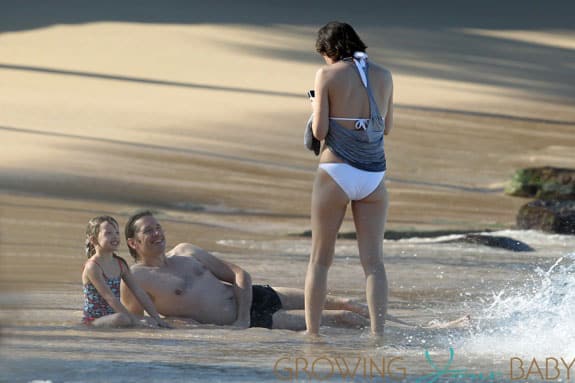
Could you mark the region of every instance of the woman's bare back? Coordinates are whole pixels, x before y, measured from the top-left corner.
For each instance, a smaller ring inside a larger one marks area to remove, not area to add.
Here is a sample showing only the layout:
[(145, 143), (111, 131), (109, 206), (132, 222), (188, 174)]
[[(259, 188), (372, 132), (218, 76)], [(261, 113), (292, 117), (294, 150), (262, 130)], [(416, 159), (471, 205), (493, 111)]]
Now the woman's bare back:
[[(361, 80), (358, 70), (352, 61), (339, 61), (338, 63), (324, 67), (327, 82), (330, 112), (329, 110), (330, 117), (347, 118), (370, 118), (369, 102), (367, 92)], [(382, 117), (386, 117), (389, 102), (392, 92), (391, 72), (385, 68), (375, 65), (370, 62), (368, 71), (369, 83), (374, 95), (376, 103), (379, 106)], [(343, 126), (350, 129), (354, 129), (354, 121), (337, 121)]]

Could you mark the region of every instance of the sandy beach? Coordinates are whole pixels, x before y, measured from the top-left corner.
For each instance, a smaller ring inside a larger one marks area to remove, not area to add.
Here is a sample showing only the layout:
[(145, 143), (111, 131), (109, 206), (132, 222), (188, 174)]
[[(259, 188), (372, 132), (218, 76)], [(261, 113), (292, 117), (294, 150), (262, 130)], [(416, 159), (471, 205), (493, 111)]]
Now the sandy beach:
[[(170, 245), (187, 240), (253, 269), (255, 277), (302, 288), (305, 259), (298, 259), (288, 274), (279, 277), (261, 254), (239, 245), (231, 250), (226, 241), (274, 242), (309, 229), (310, 195), (317, 159), (303, 147), (303, 128), (311, 109), (304, 92), (313, 87), (314, 74), (323, 61), (314, 51), (315, 32), (325, 21), (348, 18), (367, 44), (370, 58), (393, 71), (395, 91), (395, 127), (386, 140), (390, 204), (388, 230), (501, 230), (514, 228), (517, 209), (528, 201), (503, 195), (503, 187), (517, 168), (540, 166), (575, 167), (575, 43), (575, 30), (568, 24), (568, 2), (552, 10), (507, 5), (491, 18), (487, 9), (457, 9), (447, 5), (435, 9), (422, 4), (417, 17), (400, 6), (366, 5), (356, 9), (342, 3), (322, 14), (326, 2), (287, 5), (225, 2), (218, 11), (207, 5), (160, 6), (148, 1), (133, 9), (108, 3), (83, 9), (64, 2), (59, 10), (40, 3), (30, 9), (9, 6), (0, 30), (0, 283), (4, 297), (3, 323), (23, 320), (17, 309), (24, 307), (27, 323), (56, 323), (78, 319), (84, 232), (87, 221), (95, 215), (112, 214), (123, 224), (129, 215), (141, 208), (153, 208), (164, 221)], [(64, 301), (27, 305), (17, 297), (52, 292)], [(346, 287), (334, 284), (331, 289), (361, 295), (361, 280)], [(395, 280), (410, 279), (409, 271), (397, 266)], [(349, 213), (341, 231), (354, 231)], [(409, 298), (391, 287), (391, 299)], [(352, 274), (361, 279), (359, 266)]]

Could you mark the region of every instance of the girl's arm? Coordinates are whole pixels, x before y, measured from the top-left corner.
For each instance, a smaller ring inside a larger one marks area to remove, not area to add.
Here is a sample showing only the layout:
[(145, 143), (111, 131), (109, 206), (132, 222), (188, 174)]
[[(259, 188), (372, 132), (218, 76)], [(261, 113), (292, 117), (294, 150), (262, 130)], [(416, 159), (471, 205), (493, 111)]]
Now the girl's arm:
[(137, 318), (129, 312), (116, 296), (115, 296), (110, 288), (106, 282), (101, 269), (93, 262), (87, 262), (85, 268), (85, 272), (88, 279), (94, 286), (98, 292), (112, 308), (117, 313), (122, 313), (128, 315), (132, 320), (133, 324), (137, 323)]
[(161, 318), (148, 294), (142, 289), (134, 279), (129, 268), (125, 267), (127, 268), (123, 269), (122, 278), (125, 284), (128, 289), (122, 289), (122, 293), (125, 293), (129, 288), (129, 292), (138, 304), (139, 307), (144, 309), (156, 322), (160, 327), (171, 328), (171, 326), (161, 319)]
[(139, 302), (137, 298), (133, 295), (131, 291), (124, 281), (122, 281), (120, 291), (121, 289), (121, 301), (124, 306), (133, 314), (139, 317), (144, 317), (144, 309)]

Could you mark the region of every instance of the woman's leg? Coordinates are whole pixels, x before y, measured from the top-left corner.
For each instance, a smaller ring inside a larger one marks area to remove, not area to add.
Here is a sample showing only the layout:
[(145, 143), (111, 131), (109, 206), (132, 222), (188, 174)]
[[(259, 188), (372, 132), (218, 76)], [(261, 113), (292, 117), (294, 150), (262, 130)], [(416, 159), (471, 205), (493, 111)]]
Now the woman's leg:
[(346, 194), (342, 190), (325, 171), (318, 169), (314, 183), (312, 195), (311, 212), (312, 238), (312, 248), (305, 281), (305, 314), (307, 330), (309, 334), (318, 334), (327, 288), (327, 273), (333, 259), (336, 237), (345, 214), (347, 205), (349, 201)]
[(377, 335), (383, 335), (384, 326), (387, 308), (387, 297), (388, 291), (386, 274), (383, 262), (383, 238), (388, 204), (387, 191), (383, 180), (376, 190), (364, 199), (352, 202), (352, 208), (356, 230), (360, 258), (366, 279), (366, 296), (370, 315), (372, 332)]
[[(297, 330), (297, 326), (305, 327), (305, 321), (303, 315), (299, 316), (295, 314), (304, 309), (304, 290), (296, 288), (278, 287), (273, 287), (279, 297), (282, 304), (282, 310), (279, 311), (286, 313), (281, 315), (281, 324), (288, 320), (286, 327), (281, 327), (291, 329), (290, 326)], [(324, 309), (321, 322), (325, 324), (326, 316), (330, 317), (330, 311), (345, 311), (357, 314), (366, 318), (370, 318), (368, 306), (356, 300), (337, 296), (327, 295), (325, 300)], [(435, 320), (426, 325), (420, 325), (407, 322), (386, 312), (385, 317), (386, 321), (394, 322), (405, 326), (419, 328), (448, 328), (469, 327), (471, 320), (469, 315), (447, 322), (443, 321)]]

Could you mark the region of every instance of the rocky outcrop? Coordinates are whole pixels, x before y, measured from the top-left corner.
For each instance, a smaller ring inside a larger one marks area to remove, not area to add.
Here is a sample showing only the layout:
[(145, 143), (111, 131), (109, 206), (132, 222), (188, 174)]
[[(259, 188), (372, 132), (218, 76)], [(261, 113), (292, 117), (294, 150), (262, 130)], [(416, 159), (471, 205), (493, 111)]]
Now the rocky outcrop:
[[(436, 242), (430, 242), (430, 246), (434, 243), (464, 243), (487, 246), (517, 252), (527, 252), (535, 250), (527, 244), (523, 242), (510, 237), (498, 236), (487, 234), (469, 233), (468, 231), (456, 230), (415, 231), (397, 231), (389, 230), (385, 231), (384, 238), (387, 240), (395, 240), (415, 238), (433, 238), (451, 235), (459, 235), (459, 237)], [(356, 239), (356, 232), (343, 232), (338, 234), (338, 239)], [(308, 230), (301, 233), (291, 234), (292, 235), (303, 237), (311, 237), (311, 231)]]
[(548, 200), (535, 200), (523, 206), (519, 211), (517, 217), (517, 227), (521, 229), (533, 229), (562, 234), (575, 234), (575, 200), (568, 201)]
[(575, 169), (570, 169), (551, 167), (540, 167), (536, 168), (529, 168), (518, 170), (513, 177), (510, 183), (505, 189), (505, 193), (512, 196), (528, 197), (547, 200), (553, 199), (560, 200), (575, 200)]
[(486, 246), (503, 249), (516, 252), (527, 252), (534, 251), (534, 249), (524, 242), (509, 237), (480, 234), (467, 234), (462, 237), (446, 241), (443, 243), (466, 243)]

